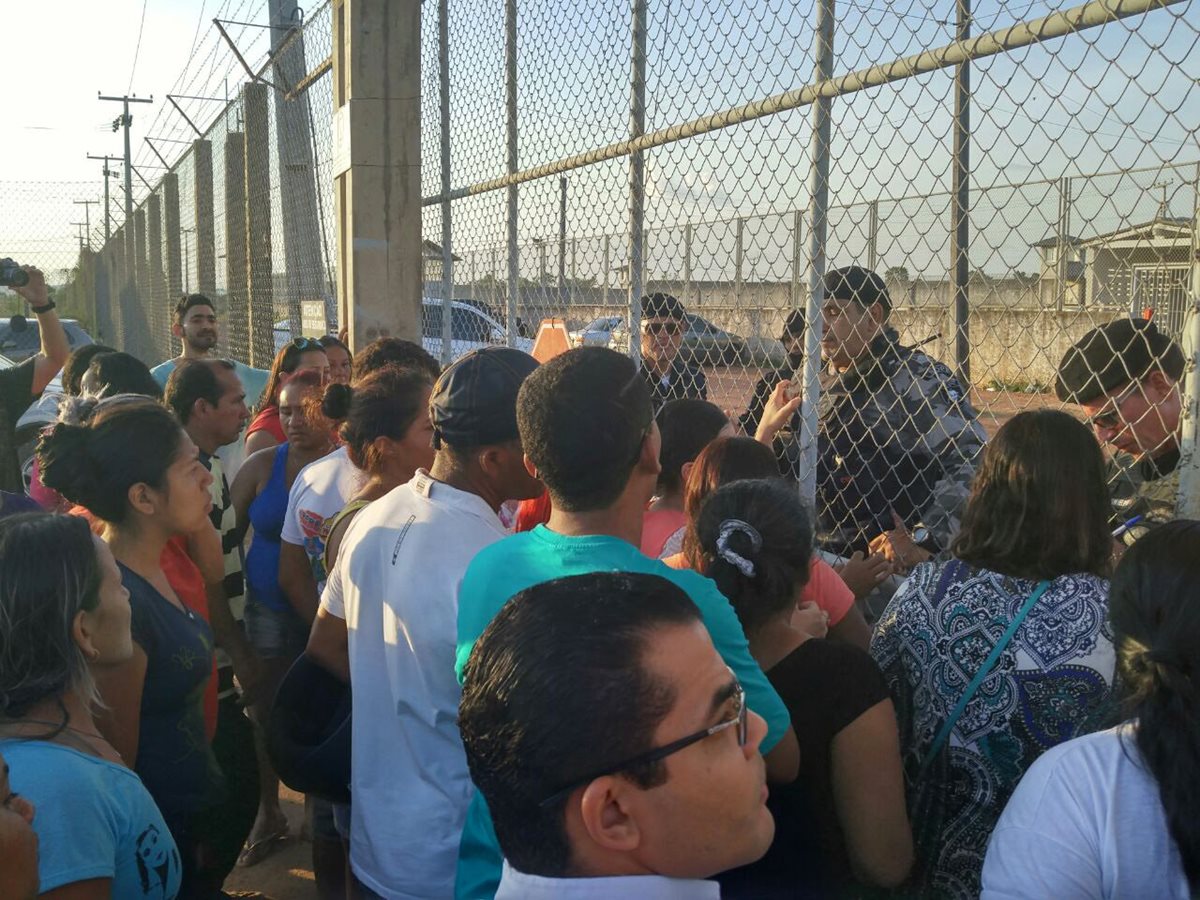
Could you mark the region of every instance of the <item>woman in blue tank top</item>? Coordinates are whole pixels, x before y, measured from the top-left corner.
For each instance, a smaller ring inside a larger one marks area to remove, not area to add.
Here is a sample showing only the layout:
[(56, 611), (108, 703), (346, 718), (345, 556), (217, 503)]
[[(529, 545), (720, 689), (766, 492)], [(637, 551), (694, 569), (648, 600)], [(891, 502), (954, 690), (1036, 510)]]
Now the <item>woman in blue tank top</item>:
[[(254, 530), (245, 565), (246, 591), (245, 625), (248, 639), (260, 658), (262, 675), (259, 696), (252, 699), (252, 714), (264, 723), (279, 682), (306, 645), (310, 624), (293, 609), (279, 586), (281, 536), (290, 489), (301, 469), (332, 451), (332, 424), (319, 413), (323, 383), (317, 371), (302, 370), (289, 377), (279, 394), (280, 420), (288, 442), (252, 453), (239, 471), (231, 488), (231, 498), (237, 517), (239, 537), (251, 525)], [(278, 779), (265, 767), (260, 774), (260, 810), (242, 857), (258, 860), (287, 834), (287, 823), (278, 802)]]

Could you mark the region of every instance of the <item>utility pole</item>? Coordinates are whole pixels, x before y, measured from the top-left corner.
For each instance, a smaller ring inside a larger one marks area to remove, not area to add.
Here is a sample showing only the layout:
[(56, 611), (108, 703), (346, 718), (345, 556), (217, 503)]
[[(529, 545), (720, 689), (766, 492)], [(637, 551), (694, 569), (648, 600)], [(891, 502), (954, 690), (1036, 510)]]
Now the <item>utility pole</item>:
[(104, 220), (105, 244), (109, 242), (111, 235), (110, 197), (108, 179), (119, 174), (108, 167), (109, 162), (118, 161), (122, 158), (106, 156), (96, 156), (88, 154), (87, 159), (103, 161), (104, 165), (102, 172), (104, 177)]
[(80, 230), (78, 235), (79, 239), (80, 250), (84, 249), (85, 244), (84, 231), (86, 224), (85, 222), (71, 222), (70, 224), (79, 228)]
[(72, 202), (76, 205), (85, 205), (85, 226), (87, 230), (87, 248), (91, 249), (90, 238), (90, 205), (98, 204), (99, 201), (93, 200), (77, 200)]
[(127, 95), (118, 97), (104, 96), (98, 93), (98, 99), (105, 101), (123, 102), (123, 114), (113, 121), (113, 132), (123, 127), (124, 145), (124, 174), (126, 222), (132, 224), (132, 163), (130, 141), (130, 128), (132, 120), (129, 110), (129, 103), (153, 103), (153, 97), (147, 98), (139, 98)]

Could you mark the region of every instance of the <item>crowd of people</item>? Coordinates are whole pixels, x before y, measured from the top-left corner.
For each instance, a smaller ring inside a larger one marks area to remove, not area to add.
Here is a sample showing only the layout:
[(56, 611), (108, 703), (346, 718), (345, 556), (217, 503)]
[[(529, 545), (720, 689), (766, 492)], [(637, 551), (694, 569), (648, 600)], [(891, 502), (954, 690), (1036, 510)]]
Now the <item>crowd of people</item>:
[(315, 889), (322, 900), (478, 898), (1190, 898), (1200, 892), (1200, 614), (1191, 593), (1200, 576), (1200, 523), (1173, 519), (1180, 460), (1182, 350), (1150, 322), (1123, 318), (1089, 331), (1061, 360), (1055, 392), (1087, 417), (1052, 408), (1017, 413), (988, 440), (965, 389), (944, 365), (898, 339), (883, 279), (856, 265), (826, 275), (815, 508), (797, 490), (804, 316), (793, 313), (783, 328), (787, 365), (764, 375), (738, 416), (709, 403), (704, 370), (681, 354), (684, 304), (665, 293), (643, 299), (642, 364), (605, 347), (576, 347), (540, 363), (519, 350), (489, 346), (442, 367), (418, 344), (385, 336), (357, 351), (333, 336), (291, 340), (265, 372), (221, 357), (218, 308), (204, 295), (187, 294), (172, 309), (181, 355), (156, 366), (96, 344), (67, 355), (39, 272), (20, 291), (41, 321), (42, 351), (16, 370), (0, 371), (0, 473), (13, 468), (11, 423), (62, 369), (58, 421), (41, 435), (30, 485), (6, 480), (0, 509), (0, 894), (6, 898), (219, 898), (233, 869), (255, 867), (293, 837), (280, 803), (280, 780), (305, 794)]

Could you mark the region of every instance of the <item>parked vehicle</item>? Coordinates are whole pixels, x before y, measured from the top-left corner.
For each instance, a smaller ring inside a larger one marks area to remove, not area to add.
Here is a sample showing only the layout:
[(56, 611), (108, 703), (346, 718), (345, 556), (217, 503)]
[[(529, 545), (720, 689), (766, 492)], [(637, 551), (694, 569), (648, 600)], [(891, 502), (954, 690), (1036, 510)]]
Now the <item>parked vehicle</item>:
[[(745, 339), (722, 329), (700, 316), (688, 313), (685, 317), (685, 325), (681, 354), (686, 360), (702, 365), (736, 365), (750, 362), (750, 355)], [(629, 340), (623, 316), (602, 316), (592, 321), (582, 329), (572, 334), (572, 343), (576, 346), (607, 346), (622, 352), (628, 352)]]
[[(506, 310), (502, 308), (496, 308), (482, 300), (465, 298), (456, 298), (456, 302), (465, 303), (475, 308), (503, 326), (506, 318)], [(528, 327), (521, 317), (517, 316), (516, 321), (518, 336), (524, 338), (531, 337)]]
[[(504, 345), (508, 342), (505, 330), (494, 318), (468, 303), (454, 299), (451, 303), (451, 350), (449, 358), (453, 360), (473, 350), (492, 345)], [(422, 300), (422, 345), (434, 358), (442, 359), (443, 336), (443, 300), (427, 297)], [(533, 341), (524, 337), (518, 337), (513, 346), (525, 352), (532, 352)]]
[[(40, 336), (39, 321), (34, 317), (14, 316), (7, 320), (0, 322), (0, 353), (14, 364), (23, 362), (40, 351)], [(94, 339), (89, 335), (75, 319), (61, 319), (71, 351), (80, 346), (95, 343)]]

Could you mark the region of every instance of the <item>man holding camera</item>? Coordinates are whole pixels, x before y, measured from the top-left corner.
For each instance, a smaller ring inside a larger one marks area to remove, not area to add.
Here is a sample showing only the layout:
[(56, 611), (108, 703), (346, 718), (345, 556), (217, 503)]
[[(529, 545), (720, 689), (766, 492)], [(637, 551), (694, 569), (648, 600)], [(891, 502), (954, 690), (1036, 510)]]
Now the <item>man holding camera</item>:
[(25, 488), (17, 455), (16, 424), (32, 402), (38, 399), (42, 392), (61, 369), (69, 353), (67, 337), (55, 311), (55, 303), (50, 299), (43, 273), (33, 266), (14, 266), (6, 270), (7, 277), (0, 284), (11, 289), (25, 300), (38, 321), (40, 340), (40, 352), (18, 365), (0, 371), (0, 490), (24, 494)]

